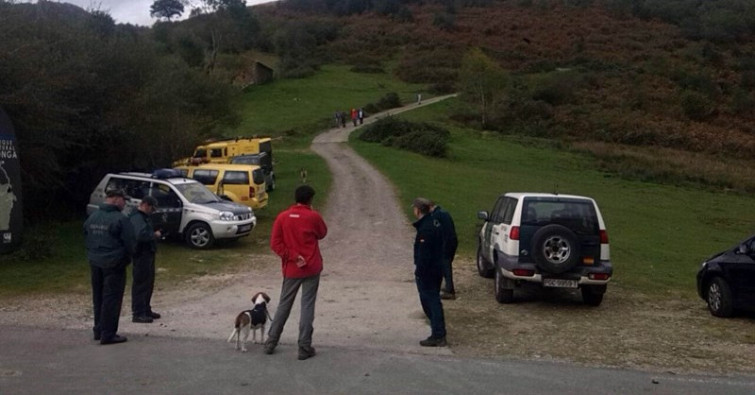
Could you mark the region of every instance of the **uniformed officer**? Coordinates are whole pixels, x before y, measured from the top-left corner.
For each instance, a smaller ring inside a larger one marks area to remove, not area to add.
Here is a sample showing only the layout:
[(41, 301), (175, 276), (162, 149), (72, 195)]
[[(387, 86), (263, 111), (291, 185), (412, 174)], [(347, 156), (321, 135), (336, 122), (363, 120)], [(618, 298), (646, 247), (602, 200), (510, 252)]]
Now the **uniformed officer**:
[(421, 346), (432, 347), (439, 347), (446, 346), (446, 333), (443, 308), (440, 296), (440, 289), (443, 276), (443, 236), (440, 222), (430, 214), (431, 203), (428, 199), (416, 198), (412, 205), (414, 214), (418, 220), (412, 224), (417, 230), (414, 245), (415, 279), (421, 304), (424, 312), (430, 321), (431, 327), (431, 336), (419, 342)]
[(129, 217), (134, 229), (136, 240), (136, 246), (133, 258), (132, 279), (132, 310), (133, 316), (132, 321), (136, 323), (152, 323), (154, 319), (158, 319), (162, 316), (151, 309), (151, 298), (154, 290), (155, 274), (155, 257), (158, 239), (162, 236), (160, 230), (155, 230), (150, 217), (159, 204), (153, 196), (145, 196), (141, 201), (137, 209)]
[(125, 342), (127, 338), (117, 334), (119, 319), (125, 287), (126, 277), (126, 268), (130, 261), (135, 245), (133, 228), (129, 220), (121, 212), (125, 205), (126, 194), (122, 189), (112, 189), (107, 191), (105, 201), (84, 223), (85, 244), (90, 265), (94, 318), (94, 340), (99, 340), (101, 344), (113, 344)]

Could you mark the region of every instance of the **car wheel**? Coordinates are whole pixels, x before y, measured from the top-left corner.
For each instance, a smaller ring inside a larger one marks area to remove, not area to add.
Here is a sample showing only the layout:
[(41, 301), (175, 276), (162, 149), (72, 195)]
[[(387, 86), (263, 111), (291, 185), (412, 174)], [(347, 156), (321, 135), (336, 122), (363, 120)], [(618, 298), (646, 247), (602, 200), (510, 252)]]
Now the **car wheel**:
[(582, 286), (581, 290), (583, 301), (586, 304), (590, 306), (599, 306), (602, 302), (606, 287), (604, 286)]
[(191, 225), (186, 233), (186, 240), (188, 244), (195, 248), (199, 249), (203, 249), (210, 248), (214, 244), (215, 240), (211, 230), (209, 226), (203, 223), (196, 223)]
[(537, 265), (544, 271), (555, 274), (563, 273), (571, 269), (577, 264), (580, 254), (577, 238), (573, 231), (564, 226), (555, 224), (545, 226), (533, 234), (531, 250)]
[(495, 296), (496, 300), (500, 303), (512, 303), (514, 300), (513, 294), (514, 290), (510, 288), (505, 288), (506, 279), (502, 275), (499, 270), (495, 270)]
[(482, 247), (478, 244), (477, 255), (477, 265), (478, 273), (481, 277), (488, 278), (492, 278), (494, 273), (494, 269), (488, 267), (486, 263), (485, 259), (482, 254)]
[(712, 315), (719, 317), (731, 317), (734, 311), (732, 294), (731, 289), (727, 282), (722, 277), (715, 277), (708, 283), (706, 297), (708, 307)]

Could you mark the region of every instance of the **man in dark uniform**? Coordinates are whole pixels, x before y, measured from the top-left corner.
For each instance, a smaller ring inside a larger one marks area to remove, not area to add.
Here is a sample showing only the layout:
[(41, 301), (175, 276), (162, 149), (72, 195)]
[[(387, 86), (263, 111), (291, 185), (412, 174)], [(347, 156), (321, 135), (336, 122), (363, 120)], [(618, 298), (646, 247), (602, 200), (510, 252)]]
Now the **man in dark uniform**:
[(432, 347), (439, 347), (446, 346), (446, 333), (443, 308), (440, 296), (440, 289), (443, 276), (443, 239), (440, 222), (430, 214), (431, 202), (423, 198), (416, 198), (413, 202), (413, 211), (418, 220), (413, 225), (417, 230), (414, 245), (415, 278), (420, 300), (423, 310), (430, 321), (431, 327), (431, 336), (419, 342), (421, 346)]
[(162, 316), (151, 309), (151, 298), (154, 290), (155, 272), (155, 257), (157, 245), (157, 241), (161, 236), (161, 231), (154, 229), (150, 216), (157, 207), (157, 200), (151, 196), (145, 196), (137, 208), (129, 217), (134, 229), (136, 240), (136, 246), (133, 261), (132, 275), (133, 279), (132, 286), (132, 310), (133, 316), (132, 321), (136, 323), (152, 323), (154, 319), (158, 319)]
[(125, 342), (127, 337), (117, 335), (119, 320), (125, 287), (126, 275), (126, 268), (130, 261), (135, 245), (133, 228), (128, 218), (123, 215), (121, 211), (125, 205), (125, 191), (118, 189), (113, 189), (106, 192), (105, 202), (84, 222), (85, 243), (91, 271), (91, 280), (93, 300), (94, 322), (94, 340), (99, 340), (101, 344), (113, 344)]
[(431, 215), (440, 222), (443, 239), (443, 271), (444, 285), (441, 295), (441, 299), (455, 299), (455, 289), (453, 279), (453, 274), (452, 265), (458, 245), (458, 240), (453, 219), (449, 213), (433, 203), (431, 204)]

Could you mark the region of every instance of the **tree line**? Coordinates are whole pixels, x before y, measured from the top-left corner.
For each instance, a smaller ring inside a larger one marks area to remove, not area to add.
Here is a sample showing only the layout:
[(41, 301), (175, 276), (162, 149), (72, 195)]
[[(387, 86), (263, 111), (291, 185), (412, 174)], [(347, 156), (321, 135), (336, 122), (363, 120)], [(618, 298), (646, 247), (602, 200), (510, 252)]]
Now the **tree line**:
[(34, 221), (46, 218), (61, 218), (80, 215), (93, 187), (104, 173), (111, 171), (146, 170), (170, 165), (170, 159), (185, 155), (199, 140), (218, 134), (240, 121), (232, 106), (237, 90), (202, 67), (192, 64), (155, 37), (155, 32), (147, 28), (118, 24), (106, 13), (96, 11), (86, 12), (72, 5), (40, 1), (37, 5), (0, 1), (0, 83), (0, 105), (9, 115), (15, 127), (21, 162), (27, 220)]

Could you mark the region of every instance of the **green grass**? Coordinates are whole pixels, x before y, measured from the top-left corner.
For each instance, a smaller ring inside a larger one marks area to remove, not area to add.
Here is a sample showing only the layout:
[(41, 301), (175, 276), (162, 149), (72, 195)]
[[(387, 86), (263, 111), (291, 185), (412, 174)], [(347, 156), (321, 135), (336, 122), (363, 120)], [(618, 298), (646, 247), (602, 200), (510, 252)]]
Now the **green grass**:
[[(251, 87), (244, 95), (242, 110), (243, 121), (238, 130), (238, 135), (271, 135), (275, 136), (318, 132), (333, 126), (335, 110), (348, 111), (352, 108), (358, 108), (377, 101), (388, 92), (396, 92), (404, 103), (413, 101), (417, 91), (424, 90), (423, 85), (407, 84), (397, 81), (389, 74), (366, 74), (349, 72), (349, 66), (335, 65), (323, 66), (317, 74), (309, 78), (277, 80), (271, 83)], [(305, 139), (302, 145), (307, 146), (310, 139)]]
[[(361, 141), (352, 136), (351, 142), (356, 151), (373, 163), (396, 184), (404, 208), (415, 196), (423, 196), (433, 199), (450, 212), (454, 218), (460, 241), (460, 253), (472, 258), (476, 251), (476, 235), (481, 223), (476, 216), (477, 210), (490, 210), (497, 196), (508, 191), (529, 191), (552, 192), (586, 195), (596, 199), (601, 209), (609, 235), (616, 282), (649, 294), (681, 294), (691, 298), (695, 294), (695, 274), (702, 260), (715, 252), (735, 244), (749, 234), (755, 221), (755, 199), (742, 195), (719, 193), (621, 179), (595, 170), (595, 164), (590, 156), (566, 152), (548, 141), (509, 138), (452, 127), (449, 159), (434, 159)], [(431, 121), (446, 118), (446, 109), (454, 103), (448, 101), (399, 115), (411, 121)]]

